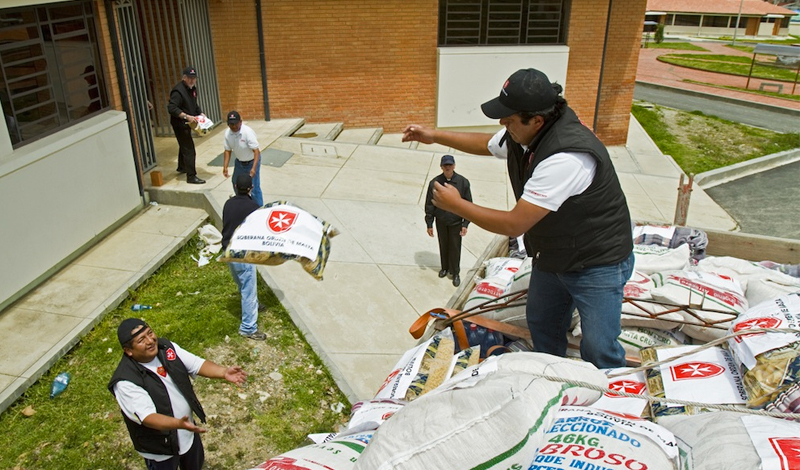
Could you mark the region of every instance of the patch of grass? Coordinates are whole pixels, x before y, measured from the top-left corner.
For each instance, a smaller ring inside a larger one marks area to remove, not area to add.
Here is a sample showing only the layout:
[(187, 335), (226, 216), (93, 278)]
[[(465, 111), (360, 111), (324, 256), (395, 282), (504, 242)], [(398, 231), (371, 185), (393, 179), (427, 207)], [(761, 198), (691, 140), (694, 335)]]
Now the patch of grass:
[[(213, 262), (201, 268), (190, 258), (200, 238), (195, 237), (106, 317), (17, 401), (0, 416), (0, 468), (56, 470), (68, 468), (143, 469), (144, 463), (131, 444), (116, 401), (106, 387), (122, 353), (116, 337), (116, 328), (122, 319), (135, 316), (145, 319), (158, 335), (174, 341), (189, 351), (223, 365), (239, 364), (250, 374), (247, 385), (241, 389), (226, 382), (199, 377), (195, 384), (196, 391), (209, 417), (203, 440), (206, 446), (207, 468), (242, 468), (301, 445), (307, 433), (323, 430), (335, 431), (346, 417), (331, 410), (334, 403), (344, 403), (344, 414), (350, 410), (348, 402), (270, 289), (259, 279), (259, 300), (268, 310), (259, 314), (259, 322), (270, 337), (264, 342), (254, 342), (239, 336), (240, 302), (238, 291), (225, 264)], [(54, 377), (61, 371), (71, 372), (72, 380), (66, 391), (54, 399), (49, 399), (49, 388)], [(131, 313), (130, 306), (134, 303), (154, 305), (152, 310)], [(36, 413), (27, 419), (21, 412), (30, 406)], [(272, 371), (283, 373), (281, 381), (269, 377)], [(293, 432), (283, 435), (281, 426), (289, 426)]]
[[(715, 84), (692, 80), (682, 80), (685, 82), (726, 89), (751, 93), (774, 97), (784, 99), (788, 99), (798, 101), (800, 101), (800, 95), (796, 95), (784, 93), (780, 93), (768, 91), (764, 91), (755, 89), (748, 89), (732, 86)], [(785, 87), (786, 91), (791, 91), (791, 87)]]
[(791, 133), (783, 134), (749, 126), (706, 115), (701, 112), (684, 112), (657, 106), (649, 109), (635, 104), (632, 108), (633, 114), (663, 153), (671, 156), (686, 174), (696, 174), (771, 154), (800, 147), (800, 133)]
[[(752, 44), (763, 43), (781, 45), (785, 45), (800, 44), (800, 36), (792, 35), (788, 35), (786, 39), (751, 39), (741, 38), (737, 37), (736, 42), (739, 43), (748, 43)], [(717, 39), (724, 41), (733, 41), (733, 36), (724, 36)]]
[[(752, 58), (741, 56), (695, 54), (667, 54), (658, 57), (659, 61), (684, 67), (719, 73), (742, 76), (749, 76)], [(779, 81), (794, 82), (796, 71), (757, 61), (752, 70), (752, 77)]]
[(730, 45), (726, 45), (726, 47), (730, 48), (744, 52), (750, 53), (752, 54), (754, 50), (755, 46), (737, 45), (732, 45), (728, 44)]
[(702, 47), (689, 42), (663, 42), (659, 44), (652, 40), (647, 42), (646, 48), (651, 49), (660, 49), (683, 50), (706, 51), (709, 50)]

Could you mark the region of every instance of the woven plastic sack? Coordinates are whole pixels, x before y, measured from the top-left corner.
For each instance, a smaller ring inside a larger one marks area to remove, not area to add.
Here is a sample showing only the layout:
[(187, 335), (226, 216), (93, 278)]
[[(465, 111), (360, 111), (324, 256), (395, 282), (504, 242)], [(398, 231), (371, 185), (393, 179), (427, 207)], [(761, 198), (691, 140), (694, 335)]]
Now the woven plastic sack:
[(472, 468), (491, 469), (529, 468), (537, 449), (542, 443), (544, 431), (550, 426), (559, 406), (563, 404), (588, 404), (598, 399), (601, 392), (543, 378), (541, 374), (558, 377), (567, 380), (588, 382), (600, 390), (607, 389), (606, 376), (589, 363), (560, 358), (544, 354), (519, 352), (490, 357), (479, 365), (464, 371), (426, 395), (408, 404), (380, 427), (356, 464), (357, 470), (460, 470)]
[(651, 275), (657, 272), (672, 270), (682, 270), (688, 268), (690, 264), (690, 249), (688, 245), (682, 245), (676, 248), (669, 248), (656, 245), (634, 245), (633, 251), (635, 258), (635, 262), (634, 269), (645, 274)]
[(197, 120), (189, 125), (194, 130), (196, 134), (200, 136), (204, 136), (208, 134), (212, 129), (214, 124), (212, 120), (207, 117), (203, 115), (194, 116)]
[(620, 322), (622, 327), (641, 327), (670, 330), (679, 326), (683, 317), (677, 312), (670, 312), (671, 308), (660, 304), (654, 301), (651, 292), (655, 288), (655, 284), (650, 276), (638, 271), (634, 271), (630, 279), (625, 283), (623, 295), (625, 299), (622, 305)]
[(306, 271), (318, 280), (322, 280), (323, 274), (330, 252), (330, 239), (339, 232), (326, 222), (296, 206), (284, 201), (276, 201), (267, 204), (250, 214), (235, 231), (219, 261), (270, 265), (279, 265), (290, 260), (298, 261)]
[(372, 438), (373, 432), (365, 432), (335, 438), (322, 444), (315, 444), (295, 449), (272, 458), (249, 470), (351, 470), (362, 452)]

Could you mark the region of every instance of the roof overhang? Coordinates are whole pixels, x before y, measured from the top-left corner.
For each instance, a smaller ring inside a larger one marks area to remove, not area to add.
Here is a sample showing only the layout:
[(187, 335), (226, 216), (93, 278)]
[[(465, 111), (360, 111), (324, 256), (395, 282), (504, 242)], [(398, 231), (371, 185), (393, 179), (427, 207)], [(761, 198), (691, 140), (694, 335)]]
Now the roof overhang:
[(783, 18), (786, 16), (779, 14), (768, 14), (764, 16), (767, 18)]

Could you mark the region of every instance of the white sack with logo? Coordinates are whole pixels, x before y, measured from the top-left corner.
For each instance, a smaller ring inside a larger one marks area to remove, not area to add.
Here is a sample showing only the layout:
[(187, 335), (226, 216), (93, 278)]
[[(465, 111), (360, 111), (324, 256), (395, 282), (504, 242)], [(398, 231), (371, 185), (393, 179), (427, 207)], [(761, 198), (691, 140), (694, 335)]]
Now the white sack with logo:
[[(485, 268), (484, 277), (476, 280), (476, 285), (465, 302), (463, 310), (467, 310), (496, 299), (508, 293), (515, 292), (514, 286), (524, 285), (525, 290), (530, 279), (531, 258), (523, 260), (518, 258), (493, 258), (485, 262)], [(487, 318), (527, 328), (524, 302), (520, 302), (520, 306), (497, 310), (487, 311), (481, 315)]]
[(346, 429), (343, 433), (350, 434), (354, 432), (363, 432), (376, 429), (395, 413), (405, 406), (407, 402), (400, 400), (382, 399), (357, 402), (352, 408), (349, 422)]
[(551, 470), (572, 469), (628, 469), (675, 470), (678, 462), (677, 444), (672, 433), (655, 423), (633, 416), (627, 416), (608, 412), (592, 407), (565, 406), (560, 408), (544, 436), (544, 441), (538, 450), (530, 468)]
[(741, 419), (761, 460), (760, 470), (791, 470), (800, 469), (800, 423), (763, 416), (745, 416)]
[(670, 312), (673, 308), (665, 306), (653, 300), (651, 292), (656, 286), (654, 282), (650, 276), (638, 271), (634, 271), (630, 279), (626, 282), (623, 293), (624, 301), (622, 305), (621, 326), (626, 327), (642, 327), (669, 330), (678, 327), (683, 319), (680, 313), (674, 311)]
[(792, 329), (795, 333), (766, 332), (737, 336), (728, 340), (728, 345), (744, 368), (744, 382), (748, 395), (748, 406), (758, 408), (766, 407), (769, 411), (800, 412), (800, 294), (788, 294), (752, 307), (735, 321), (731, 328), (731, 332), (762, 328)]
[(460, 470), (477, 467), (488, 470), (528, 468), (560, 404), (588, 404), (598, 400), (600, 392), (545, 379), (542, 374), (567, 380), (588, 382), (602, 389), (607, 387), (607, 377), (591, 364), (539, 353), (519, 352), (490, 357), (480, 364), (458, 374), (433, 391), (408, 404), (389, 419), (377, 430), (372, 441), (356, 463), (357, 470)]
[(599, 400), (592, 405), (593, 408), (640, 417), (648, 410), (648, 401), (642, 398), (628, 397), (613, 393), (614, 392), (622, 392), (643, 397), (647, 396), (646, 381), (645, 376), (643, 371), (629, 372), (632, 368), (622, 368), (602, 369), (609, 377), (608, 392), (603, 395)]
[(748, 434), (742, 419), (747, 414), (728, 411), (720, 411), (693, 416), (681, 415), (661, 417), (657, 423), (672, 432), (677, 439), (680, 455), (681, 469), (692, 470), (754, 470), (760, 468), (760, 458)]
[(190, 124), (190, 127), (200, 136), (204, 136), (208, 134), (213, 127), (214, 124), (213, 121), (206, 116), (202, 115), (197, 115), (199, 116), (195, 116), (196, 121)]
[(308, 273), (320, 281), (330, 253), (330, 239), (339, 232), (326, 222), (298, 207), (284, 201), (277, 201), (268, 204), (250, 214), (235, 231), (220, 261), (272, 265), (278, 265), (290, 260), (297, 260)]
[(333, 439), (321, 444), (314, 444), (289, 451), (272, 458), (248, 470), (352, 470), (359, 457), (372, 438), (374, 432), (365, 432), (342, 436), (338, 436)]

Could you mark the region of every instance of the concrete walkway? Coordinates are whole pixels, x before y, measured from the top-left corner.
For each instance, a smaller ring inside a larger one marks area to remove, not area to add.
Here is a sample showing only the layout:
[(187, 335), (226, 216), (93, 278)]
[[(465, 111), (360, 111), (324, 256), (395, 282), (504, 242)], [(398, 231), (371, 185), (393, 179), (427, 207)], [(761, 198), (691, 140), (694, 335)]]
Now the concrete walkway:
[[(423, 213), (424, 195), (429, 180), (438, 173), (440, 156), (451, 151), (441, 146), (400, 143), (400, 134), (381, 135), (380, 130), (370, 129), (343, 131), (334, 142), (319, 139), (339, 131), (328, 125), (306, 125), (299, 119), (248, 123), (256, 130), (267, 160), (277, 155), (275, 166), (262, 166), (261, 178), (265, 201), (285, 199), (326, 220), (342, 232), (332, 242), (331, 256), (322, 282), (315, 281), (296, 262), (274, 267), (258, 267), (260, 272), (330, 370), (341, 388), (352, 402), (372, 397), (401, 354), (416, 343), (406, 331), (420, 313), (445, 305), (456, 289), (448, 279), (438, 279), (439, 262), (437, 240), (426, 235)], [(225, 201), (232, 195), (231, 181), (222, 176), (221, 167), (210, 164), (222, 151), (222, 128), (197, 141), (199, 176), (207, 180), (206, 185), (189, 185), (174, 171), (176, 150), (173, 138), (158, 139), (159, 165), (167, 183), (158, 188), (147, 187), (150, 196), (160, 204), (147, 209), (41, 286), (0, 314), (0, 412), (10, 405), (108, 311), (116, 306), (191, 236), (206, 217), (218, 220)], [(670, 159), (662, 155), (635, 120), (630, 127), (628, 145), (609, 148), (635, 220), (668, 224), (673, 221), (680, 170)], [(508, 210), (514, 202), (502, 159), (456, 154), (457, 171), (471, 180), (475, 203)], [(733, 230), (737, 224), (699, 188), (693, 190), (688, 225), (718, 230)], [(475, 263), (495, 236), (473, 225), (466, 236), (462, 253), (462, 278), (468, 280)], [(310, 138), (286, 137), (294, 132)]]

